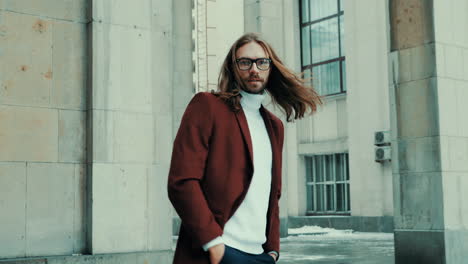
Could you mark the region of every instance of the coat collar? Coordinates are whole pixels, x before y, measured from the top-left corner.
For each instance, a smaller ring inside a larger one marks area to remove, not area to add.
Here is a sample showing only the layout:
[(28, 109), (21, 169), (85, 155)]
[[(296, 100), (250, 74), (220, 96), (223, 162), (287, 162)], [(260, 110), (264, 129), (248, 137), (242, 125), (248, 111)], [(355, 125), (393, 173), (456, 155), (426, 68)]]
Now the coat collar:
[[(247, 146), (249, 154), (250, 161), (253, 168), (253, 150), (251, 136), (248, 126), (247, 120), (244, 112), (242, 108), (237, 112), (235, 113), (237, 121), (243, 136), (244, 142)], [(275, 131), (274, 131), (272, 119), (272, 114), (265, 108), (261, 105), (260, 109), (260, 113), (265, 123), (265, 124), (272, 148), (273, 159), (275, 161), (278, 149)]]

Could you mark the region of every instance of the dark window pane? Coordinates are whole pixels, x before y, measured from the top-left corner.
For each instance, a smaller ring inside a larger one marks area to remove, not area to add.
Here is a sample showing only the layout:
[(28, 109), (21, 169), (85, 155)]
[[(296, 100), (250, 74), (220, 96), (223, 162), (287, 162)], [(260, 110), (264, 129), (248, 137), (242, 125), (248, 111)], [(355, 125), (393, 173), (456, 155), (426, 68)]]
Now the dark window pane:
[(316, 63), (340, 57), (339, 56), (339, 46), (338, 21), (338, 17), (330, 19), (317, 23), (311, 25), (312, 54), (312, 63)]
[(343, 91), (346, 91), (347, 90), (346, 85), (346, 61), (342, 61), (341, 64), (342, 62), (342, 73)]
[(342, 14), (339, 18), (340, 28), (340, 56), (345, 56), (345, 51), (344, 46), (345, 48), (344, 41), (344, 17)]
[(325, 173), (326, 177), (326, 181), (330, 181), (334, 180), (333, 177), (334, 169), (333, 156), (331, 155), (325, 155), (325, 161), (326, 171)]
[(338, 5), (337, 7), (338, 2), (335, 0), (310, 0), (310, 17), (311, 21), (326, 17), (337, 13), (338, 11)]
[(307, 157), (305, 158), (306, 172), (306, 181), (309, 182), (313, 182), (313, 178), (312, 163), (312, 159), (311, 157)]
[(324, 180), (324, 165), (323, 156), (315, 156), (315, 178), (316, 182), (323, 182)]
[(333, 211), (336, 209), (334, 208), (335, 196), (334, 185), (326, 185), (326, 189), (327, 205), (327, 211)]
[(345, 184), (339, 184), (335, 185), (337, 186), (336, 194), (337, 200), (337, 211), (345, 211), (345, 192), (344, 187), (345, 189)]
[(324, 185), (316, 185), (317, 197), (316, 195), (317, 202), (317, 206), (316, 210), (319, 211), (324, 211), (325, 208), (324, 203)]
[(302, 66), (305, 66), (310, 65), (311, 61), (311, 53), (310, 34), (310, 30), (311, 26), (307, 26), (302, 28)]
[(346, 184), (347, 196), (348, 200), (347, 198), (347, 202), (346, 207), (348, 212), (349, 211), (351, 210), (350, 205), (351, 204), (350, 201), (350, 193), (349, 184)]
[(345, 154), (345, 159), (346, 175), (346, 180), (349, 180), (350, 179), (349, 170), (349, 155), (347, 154)]
[(325, 64), (317, 66), (312, 68), (313, 76), (312, 74), (314, 88), (318, 91), (319, 94), (324, 95), (338, 93), (340, 92), (340, 75), (339, 66), (340, 64), (338, 60), (334, 62)]
[(309, 0), (302, 0), (301, 3), (301, 9), (302, 23), (305, 23), (310, 21), (309, 18), (309, 8), (310, 10), (309, 4)]
[(335, 154), (336, 164), (336, 180), (339, 181), (343, 181), (344, 179), (344, 168), (343, 163), (344, 165), (343, 156), (342, 154)]
[(310, 185), (311, 186), (307, 186), (307, 210), (310, 211), (315, 211), (314, 208), (314, 194), (313, 190), (314, 186)]

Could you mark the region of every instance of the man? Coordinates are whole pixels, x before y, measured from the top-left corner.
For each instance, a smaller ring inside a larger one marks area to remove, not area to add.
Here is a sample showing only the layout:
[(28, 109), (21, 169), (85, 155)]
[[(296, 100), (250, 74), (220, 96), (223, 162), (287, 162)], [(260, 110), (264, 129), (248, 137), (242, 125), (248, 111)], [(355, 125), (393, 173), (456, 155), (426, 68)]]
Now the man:
[(315, 111), (321, 99), (313, 89), (304, 85), (304, 81), (284, 66), (270, 45), (263, 40), (256, 34), (250, 33), (243, 36), (234, 43), (225, 60), (221, 70), (217, 92), (196, 94), (189, 104), (182, 119), (174, 144), (168, 182), (168, 195), (182, 221), (173, 264), (224, 264), (275, 263), (279, 257), (279, 212), (278, 203), (281, 193), (281, 169), (284, 128), (280, 120), (260, 104), (268, 91), (275, 102), (285, 111), (288, 120), (301, 118), (307, 110)]

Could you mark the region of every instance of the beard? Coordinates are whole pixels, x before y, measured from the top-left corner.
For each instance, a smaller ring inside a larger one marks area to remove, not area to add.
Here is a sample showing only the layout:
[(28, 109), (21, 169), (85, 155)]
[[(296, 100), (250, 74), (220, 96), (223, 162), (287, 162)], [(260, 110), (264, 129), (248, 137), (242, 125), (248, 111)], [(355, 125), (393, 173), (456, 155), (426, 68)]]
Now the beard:
[(264, 79), (259, 77), (259, 76), (252, 75), (242, 80), (244, 85), (243, 90), (248, 93), (255, 94), (262, 94), (265, 92), (266, 84), (265, 80)]

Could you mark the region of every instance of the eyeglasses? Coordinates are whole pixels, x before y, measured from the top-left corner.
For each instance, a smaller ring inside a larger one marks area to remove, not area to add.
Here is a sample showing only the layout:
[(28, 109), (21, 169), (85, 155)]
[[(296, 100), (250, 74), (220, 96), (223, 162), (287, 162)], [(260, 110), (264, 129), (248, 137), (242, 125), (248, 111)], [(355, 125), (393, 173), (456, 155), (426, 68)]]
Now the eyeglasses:
[(245, 71), (250, 70), (254, 62), (259, 70), (265, 71), (269, 69), (271, 64), (271, 59), (265, 58), (250, 59), (248, 58), (242, 58), (240, 59), (236, 59), (236, 62), (240, 70)]

